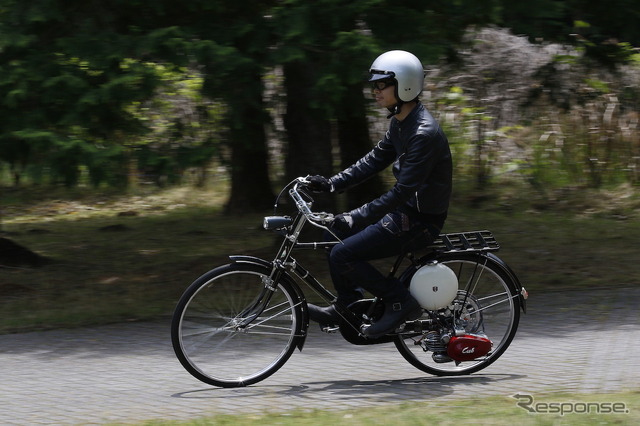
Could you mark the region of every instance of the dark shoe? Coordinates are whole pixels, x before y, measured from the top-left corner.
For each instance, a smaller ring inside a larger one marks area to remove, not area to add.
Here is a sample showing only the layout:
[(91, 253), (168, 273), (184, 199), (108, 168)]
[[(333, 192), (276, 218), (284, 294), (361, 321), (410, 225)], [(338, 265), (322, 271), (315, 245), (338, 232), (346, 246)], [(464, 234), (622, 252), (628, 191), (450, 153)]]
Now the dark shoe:
[(386, 334), (394, 332), (402, 323), (408, 320), (413, 320), (419, 318), (422, 314), (422, 309), (416, 299), (408, 293), (403, 300), (399, 301), (385, 303), (385, 310), (383, 316), (377, 321), (363, 331), (363, 334), (368, 337), (375, 338), (380, 337)]
[(309, 313), (309, 318), (313, 321), (317, 322), (322, 325), (338, 325), (340, 321), (340, 317), (333, 304), (327, 307), (320, 307), (316, 305), (308, 303)]

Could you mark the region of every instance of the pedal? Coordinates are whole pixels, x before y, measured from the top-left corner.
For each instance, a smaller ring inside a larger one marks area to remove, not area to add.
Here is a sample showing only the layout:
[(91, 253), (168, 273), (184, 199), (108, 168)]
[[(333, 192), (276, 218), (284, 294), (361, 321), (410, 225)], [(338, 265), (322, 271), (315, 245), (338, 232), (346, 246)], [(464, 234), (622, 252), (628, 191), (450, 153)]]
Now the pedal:
[(331, 326), (327, 325), (325, 326), (321, 326), (321, 331), (322, 331), (329, 334), (333, 334), (339, 332), (340, 329), (339, 326)]

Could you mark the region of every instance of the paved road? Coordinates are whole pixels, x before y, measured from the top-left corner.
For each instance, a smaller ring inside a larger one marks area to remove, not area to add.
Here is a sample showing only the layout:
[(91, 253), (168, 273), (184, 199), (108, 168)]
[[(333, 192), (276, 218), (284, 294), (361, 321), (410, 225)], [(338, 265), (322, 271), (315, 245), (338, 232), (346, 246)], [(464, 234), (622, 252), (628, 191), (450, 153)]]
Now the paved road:
[(349, 345), (338, 335), (325, 335), (313, 327), (303, 352), (295, 354), (282, 369), (266, 381), (247, 388), (229, 389), (212, 388), (192, 378), (177, 362), (170, 347), (168, 322), (123, 324), (81, 329), (52, 331), (0, 336), (0, 424), (93, 424), (158, 419), (186, 419), (219, 413), (244, 413), (298, 409), (331, 409), (370, 406), (407, 401), (443, 401), (493, 395), (510, 396), (519, 392), (534, 395), (553, 391), (610, 392), (639, 388), (640, 368), (635, 361), (640, 350), (640, 288), (627, 288), (616, 291), (561, 292), (531, 295), (528, 314), (522, 317), (518, 335), (505, 355), (490, 367), (471, 376), (447, 378), (427, 376), (404, 361), (392, 344), (364, 347)]

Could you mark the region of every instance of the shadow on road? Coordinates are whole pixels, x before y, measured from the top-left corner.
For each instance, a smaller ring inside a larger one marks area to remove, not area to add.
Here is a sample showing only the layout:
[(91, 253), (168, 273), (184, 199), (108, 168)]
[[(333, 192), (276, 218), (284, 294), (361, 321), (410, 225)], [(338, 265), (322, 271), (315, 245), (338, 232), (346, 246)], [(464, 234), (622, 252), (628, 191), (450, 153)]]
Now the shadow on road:
[(284, 385), (257, 385), (241, 388), (224, 389), (220, 388), (212, 388), (200, 389), (176, 393), (170, 396), (177, 398), (214, 400), (220, 398), (247, 398), (262, 397), (270, 395), (306, 400), (339, 398), (343, 402), (350, 399), (356, 400), (361, 399), (386, 402), (418, 399), (423, 400), (426, 395), (443, 396), (454, 393), (456, 387), (465, 386), (471, 384), (493, 386), (502, 381), (511, 381), (525, 378), (525, 375), (511, 374), (487, 374), (481, 375), (458, 377), (420, 377), (391, 380), (373, 380), (369, 381), (355, 380), (322, 381), (308, 382), (290, 386)]

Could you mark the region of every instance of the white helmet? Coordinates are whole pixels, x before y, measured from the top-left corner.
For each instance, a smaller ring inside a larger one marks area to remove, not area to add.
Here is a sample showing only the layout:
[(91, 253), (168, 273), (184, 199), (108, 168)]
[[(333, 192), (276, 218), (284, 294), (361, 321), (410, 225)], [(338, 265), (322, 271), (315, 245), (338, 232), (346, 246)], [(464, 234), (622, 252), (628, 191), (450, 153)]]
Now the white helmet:
[(411, 294), (419, 303), (424, 308), (428, 310), (437, 310), (448, 306), (456, 297), (458, 290), (458, 279), (455, 273), (445, 265), (435, 262), (424, 265), (418, 269), (411, 279), (409, 290)]
[(408, 52), (400, 50), (394, 50), (381, 54), (373, 63), (369, 71), (370, 75), (369, 81), (374, 81), (382, 79), (394, 78), (397, 82), (396, 91), (397, 98), (402, 102), (410, 102), (417, 98), (423, 90), (425, 72), (419, 59), (414, 55)]

